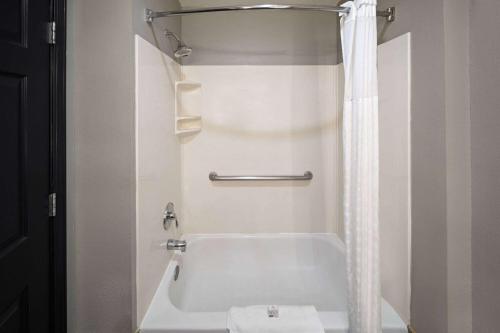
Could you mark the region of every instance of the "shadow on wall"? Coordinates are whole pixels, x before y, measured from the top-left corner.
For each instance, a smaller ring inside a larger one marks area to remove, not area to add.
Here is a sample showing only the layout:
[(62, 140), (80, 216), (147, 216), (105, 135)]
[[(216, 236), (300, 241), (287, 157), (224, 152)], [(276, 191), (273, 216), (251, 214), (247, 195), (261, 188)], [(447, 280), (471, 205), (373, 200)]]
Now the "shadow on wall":
[(186, 65), (334, 65), (337, 61), (337, 48), (336, 44), (337, 22), (336, 14), (330, 13), (308, 12), (276, 12), (261, 11), (240, 13), (236, 12), (226, 13), (212, 13), (208, 15), (195, 15), (182, 17), (182, 39), (193, 48), (194, 52), (185, 62)]
[(205, 121), (204, 121), (203, 126), (206, 130), (210, 130), (222, 135), (264, 140), (298, 138), (310, 136), (316, 136), (320, 132), (326, 130), (335, 131), (339, 129), (339, 119), (336, 117), (314, 126), (294, 128), (289, 128), (270, 130), (262, 130), (231, 126)]

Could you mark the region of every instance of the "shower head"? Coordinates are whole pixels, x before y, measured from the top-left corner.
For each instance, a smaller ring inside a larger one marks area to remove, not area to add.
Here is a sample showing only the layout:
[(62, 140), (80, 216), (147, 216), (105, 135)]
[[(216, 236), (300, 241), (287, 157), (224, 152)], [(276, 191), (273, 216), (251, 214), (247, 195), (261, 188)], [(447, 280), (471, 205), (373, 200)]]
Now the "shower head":
[(181, 58), (189, 56), (192, 52), (192, 48), (187, 46), (176, 34), (168, 30), (165, 30), (165, 36), (168, 37), (174, 38), (176, 40), (177, 44), (176, 50), (174, 52), (174, 56), (177, 58)]
[(174, 52), (174, 56), (177, 58), (181, 58), (189, 56), (192, 52), (192, 48), (185, 45), (181, 45), (181, 46), (177, 48), (178, 49)]

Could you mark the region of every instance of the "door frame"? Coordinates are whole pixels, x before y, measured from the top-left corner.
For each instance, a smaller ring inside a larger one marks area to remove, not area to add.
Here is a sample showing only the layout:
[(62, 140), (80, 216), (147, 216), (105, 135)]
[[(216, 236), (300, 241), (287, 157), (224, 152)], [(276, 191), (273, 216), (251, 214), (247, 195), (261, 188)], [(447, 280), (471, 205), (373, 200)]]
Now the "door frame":
[(50, 153), (51, 166), (50, 171), (50, 193), (56, 193), (56, 215), (51, 218), (50, 243), (50, 270), (51, 274), (50, 281), (50, 322), (51, 332), (58, 333), (67, 333), (67, 286), (66, 243), (66, 0), (51, 0), (50, 7), (51, 20), (56, 23), (56, 43), (50, 46)]

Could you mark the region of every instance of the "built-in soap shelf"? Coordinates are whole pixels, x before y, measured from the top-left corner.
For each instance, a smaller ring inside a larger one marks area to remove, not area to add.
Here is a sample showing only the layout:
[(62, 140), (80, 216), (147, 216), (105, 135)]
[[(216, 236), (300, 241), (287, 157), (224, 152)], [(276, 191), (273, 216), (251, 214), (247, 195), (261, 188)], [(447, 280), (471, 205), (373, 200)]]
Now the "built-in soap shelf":
[(175, 131), (176, 135), (193, 134), (201, 131), (202, 119), (200, 114), (201, 106), (201, 91), (202, 86), (200, 82), (186, 80), (175, 82)]

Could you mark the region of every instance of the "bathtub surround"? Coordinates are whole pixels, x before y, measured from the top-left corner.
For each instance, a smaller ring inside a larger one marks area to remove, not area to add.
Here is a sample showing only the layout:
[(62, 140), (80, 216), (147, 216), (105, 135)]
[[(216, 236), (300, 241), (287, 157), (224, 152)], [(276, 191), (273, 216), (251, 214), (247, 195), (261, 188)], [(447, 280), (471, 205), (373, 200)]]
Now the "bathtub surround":
[(378, 46), (379, 117), (380, 199), (380, 243), (382, 295), (395, 309), (406, 323), (410, 323), (411, 277), (411, 124), (411, 35), (408, 33)]
[[(201, 83), (201, 97), (199, 113), (202, 117), (202, 132), (181, 138), (183, 214), (186, 233), (226, 233), (313, 232), (338, 232), (340, 208), (339, 157), (340, 152), (338, 103), (341, 99), (338, 90), (339, 68), (334, 66), (182, 66), (185, 78)], [(208, 177), (211, 170), (223, 175), (248, 174), (302, 174), (306, 170), (312, 171), (315, 177), (310, 181), (258, 182), (211, 182)]]
[[(199, 111), (203, 118), (202, 129), (198, 134), (179, 137), (181, 148), (182, 199), (181, 224), (185, 233), (207, 233), (334, 232), (342, 233), (341, 214), (341, 154), (338, 123), (340, 106), (343, 87), (343, 72), (340, 66), (181, 66), (185, 78), (202, 84), (198, 104), (203, 106)], [(409, 176), (408, 158), (409, 154), (408, 141), (394, 140), (392, 135), (409, 136), (409, 114), (408, 37), (380, 46), (385, 49), (381, 61), (381, 102), (384, 107), (381, 111), (381, 128), (397, 128), (399, 132), (387, 131), (380, 133), (382, 162), (390, 171), (381, 185), (381, 203), (387, 208), (381, 211), (381, 227), (384, 231), (382, 259), (391, 269), (382, 271), (382, 281), (387, 298), (404, 320), (409, 321), (409, 242), (408, 189), (403, 183), (396, 190), (394, 183), (408, 182)], [(311, 182), (210, 182), (207, 174), (214, 169), (221, 174), (299, 174), (309, 168), (315, 173)], [(393, 89), (398, 89), (398, 99), (392, 98)], [(394, 210), (395, 201), (401, 210)]]
[(379, 225), (379, 149), (377, 57), (376, 0), (356, 0), (343, 4), (351, 9), (348, 15), (343, 14), (340, 20), (345, 79), (343, 115), (344, 190), (343, 194), (348, 290), (348, 308), (350, 333), (381, 333), (381, 293), (380, 270)]
[[(175, 82), (181, 79), (181, 70), (180, 65), (154, 45), (136, 34), (135, 39), (135, 58), (136, 106), (135, 110), (136, 168), (136, 275), (137, 301), (137, 321), (140, 323), (150, 303), (168, 263), (171, 252), (167, 252), (164, 244), (168, 238), (177, 238), (181, 233), (180, 229), (176, 229), (175, 224), (165, 231), (162, 224), (164, 209), (169, 201), (173, 202), (177, 213), (182, 212), (181, 187), (181, 170), (180, 147), (174, 131), (174, 98)], [(180, 218), (182, 228), (184, 221)]]

